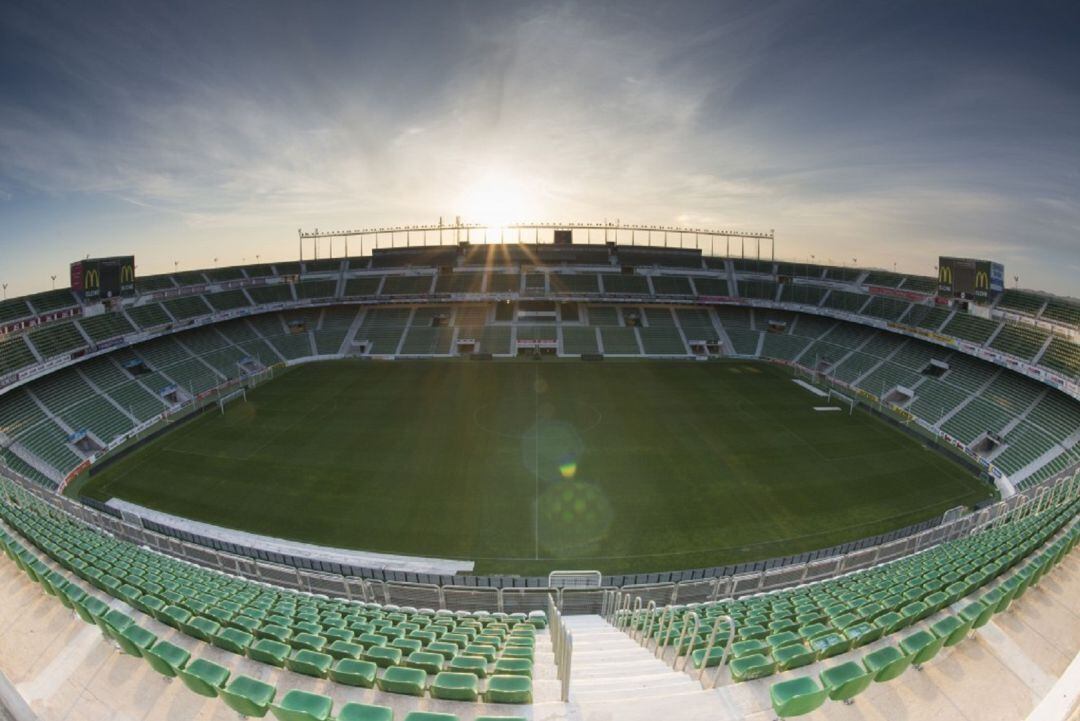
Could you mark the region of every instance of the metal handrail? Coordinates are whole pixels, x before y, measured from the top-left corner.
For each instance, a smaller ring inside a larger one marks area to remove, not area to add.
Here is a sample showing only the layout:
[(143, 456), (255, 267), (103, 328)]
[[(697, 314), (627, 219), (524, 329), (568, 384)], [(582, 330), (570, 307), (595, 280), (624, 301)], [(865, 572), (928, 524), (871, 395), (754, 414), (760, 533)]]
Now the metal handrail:
[(561, 612), (558, 608), (553, 595), (548, 595), (548, 601), (549, 629), (556, 668), (556, 676), (560, 684), (561, 700), (565, 702), (569, 700), (570, 681), (573, 643), (571, 633), (564, 625)]
[[(657, 642), (655, 656), (662, 660), (665, 653), (675, 616), (675, 608), (668, 606), (661, 616)], [(665, 626), (665, 619), (667, 622)]]
[(675, 657), (672, 664), (673, 670), (685, 670), (687, 664), (692, 653), (692, 648), (688, 649), (683, 658), (681, 669), (679, 665), (679, 655), (683, 647), (686, 636), (689, 623), (692, 620), (694, 624), (694, 630), (691, 636), (696, 639), (700, 631), (701, 621), (700, 616), (694, 611), (688, 611), (683, 617), (683, 624), (678, 642), (675, 648)]
[(643, 616), (635, 630), (636, 639), (638, 643), (643, 645), (646, 639), (645, 630), (647, 624), (651, 625), (651, 619), (655, 613), (656, 605), (655, 600), (650, 600), (643, 612)]
[[(698, 679), (707, 690), (716, 687), (721, 673), (726, 664), (735, 635), (735, 620), (727, 614), (713, 617), (713, 626), (706, 646)], [(704, 679), (711, 652), (714, 646), (721, 620), (726, 620), (728, 627), (728, 636), (721, 659), (716, 672), (714, 674), (710, 683), (706, 684)]]
[(628, 622), (627, 633), (633, 638), (635, 634), (642, 609), (642, 598), (638, 596), (633, 599), (632, 608)]

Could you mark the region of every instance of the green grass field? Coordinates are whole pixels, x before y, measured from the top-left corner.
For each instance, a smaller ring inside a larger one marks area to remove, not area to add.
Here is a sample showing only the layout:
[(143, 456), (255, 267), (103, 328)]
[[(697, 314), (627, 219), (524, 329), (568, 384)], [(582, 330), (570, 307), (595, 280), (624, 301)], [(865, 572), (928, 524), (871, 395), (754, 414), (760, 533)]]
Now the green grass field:
[(814, 412), (822, 400), (792, 383), (786, 371), (763, 364), (743, 362), (382, 362), (340, 361), (301, 366), (258, 388), (220, 414), (213, 411), (165, 435), (90, 479), (80, 492), (102, 500), (115, 496), (152, 508), (227, 527), (332, 546), (475, 561), (478, 573), (540, 574), (554, 568), (596, 568), (608, 573), (661, 571), (760, 559), (824, 547), (904, 526), (989, 496), (989, 488), (957, 465), (865, 413)]

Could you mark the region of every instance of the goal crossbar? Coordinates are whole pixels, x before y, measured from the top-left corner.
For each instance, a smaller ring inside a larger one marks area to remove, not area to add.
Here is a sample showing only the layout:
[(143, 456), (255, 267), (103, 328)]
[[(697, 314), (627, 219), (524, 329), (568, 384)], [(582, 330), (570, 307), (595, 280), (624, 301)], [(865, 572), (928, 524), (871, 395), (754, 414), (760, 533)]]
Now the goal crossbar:
[(855, 399), (834, 389), (830, 388), (828, 392), (828, 399), (830, 403), (836, 400), (843, 404), (847, 405), (849, 411), (849, 415), (853, 414), (853, 410), (856, 403)]

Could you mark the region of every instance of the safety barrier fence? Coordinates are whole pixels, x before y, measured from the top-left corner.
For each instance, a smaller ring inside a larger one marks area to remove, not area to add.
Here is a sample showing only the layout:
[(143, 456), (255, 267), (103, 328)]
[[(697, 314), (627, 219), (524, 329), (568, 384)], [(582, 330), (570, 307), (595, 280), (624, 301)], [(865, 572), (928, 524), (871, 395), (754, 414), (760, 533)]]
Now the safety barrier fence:
[[(615, 628), (622, 631), (657, 657), (671, 663), (673, 670), (685, 672), (697, 648), (696, 642), (688, 648), (689, 641), (699, 638), (703, 624), (700, 605), (690, 604), (659, 603), (654, 599), (647, 599), (633, 589), (606, 589), (602, 601), (601, 615)], [(1024, 502), (1013, 504), (1006, 512), (973, 527), (972, 533), (1045, 512), (1073, 502), (1080, 496), (1080, 472), (1069, 478), (1060, 479), (1051, 485), (1044, 484)], [(695, 676), (705, 689), (715, 688), (725, 668), (736, 633), (736, 623), (728, 614), (709, 618), (711, 630), (704, 646), (700, 647), (703, 655)], [(706, 677), (717, 643), (723, 643), (721, 656), (711, 677)], [(1074, 518), (1053, 536), (1059, 538), (1079, 522), (1080, 518)], [(673, 646), (672, 658), (667, 658), (668, 646)], [(677, 623), (680, 627), (677, 637), (672, 634)]]
[(272, 554), (256, 559), (207, 547), (153, 531), (52, 492), (0, 464), (0, 486), (25, 500), (43, 504), (50, 510), (117, 537), (164, 554), (241, 577), (299, 591), (363, 601), (440, 609), (521, 612), (547, 609), (550, 597), (561, 614), (602, 614), (610, 618), (620, 602), (610, 597), (614, 590), (617, 599), (641, 598), (644, 605), (653, 602), (658, 606), (706, 602), (739, 597), (832, 578), (917, 553), (1005, 521), (1012, 514), (1031, 514), (1076, 496), (1080, 488), (1080, 473), (1047, 481), (976, 512), (939, 525), (912, 536), (828, 558), (732, 575), (669, 583), (626, 584), (616, 589), (609, 586), (580, 588), (562, 587), (478, 587), (469, 585), (466, 576), (460, 584), (377, 580), (285, 564)]

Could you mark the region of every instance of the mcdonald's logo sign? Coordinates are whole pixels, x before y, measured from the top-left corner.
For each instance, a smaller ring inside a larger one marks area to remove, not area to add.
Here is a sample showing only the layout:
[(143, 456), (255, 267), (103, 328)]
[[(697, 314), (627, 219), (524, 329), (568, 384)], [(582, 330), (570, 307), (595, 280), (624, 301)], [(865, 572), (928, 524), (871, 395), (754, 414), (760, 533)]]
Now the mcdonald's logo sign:
[(91, 268), (86, 270), (83, 287), (85, 291), (100, 287), (100, 274), (98, 269), (94, 268)]
[(952, 268), (948, 266), (941, 266), (939, 269), (939, 282), (946, 284), (952, 284)]
[(975, 289), (989, 289), (989, 278), (986, 271), (979, 271), (976, 273), (975, 284)]
[(134, 271), (133, 266), (126, 264), (121, 267), (121, 283), (130, 283), (134, 282)]

